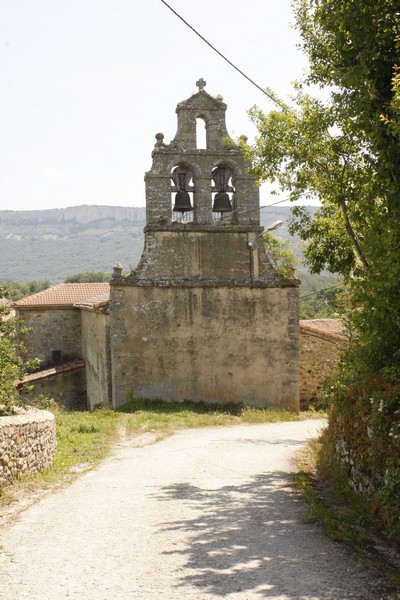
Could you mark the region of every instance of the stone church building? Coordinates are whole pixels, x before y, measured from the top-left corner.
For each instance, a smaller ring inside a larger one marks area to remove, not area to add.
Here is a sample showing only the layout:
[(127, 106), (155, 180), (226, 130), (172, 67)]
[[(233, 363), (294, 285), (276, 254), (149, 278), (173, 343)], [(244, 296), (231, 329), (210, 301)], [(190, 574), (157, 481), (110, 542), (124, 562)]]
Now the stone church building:
[[(298, 410), (300, 394), (299, 280), (282, 278), (273, 268), (265, 252), (260, 224), (259, 189), (254, 178), (248, 174), (246, 160), (227, 132), (225, 120), (226, 105), (220, 97), (213, 97), (204, 90), (205, 81), (198, 80), (199, 91), (177, 106), (177, 133), (168, 145), (161, 133), (157, 133), (151, 168), (145, 175), (146, 195), (146, 218), (144, 251), (137, 267), (126, 275), (120, 263), (115, 264), (110, 284), (61, 284), (14, 303), (17, 314), (32, 330), (25, 342), (29, 356), (39, 357), (45, 370), (31, 376), (39, 392), (43, 390), (66, 404), (92, 407), (108, 403), (118, 408), (130, 398), (202, 401), (212, 403), (239, 403), (258, 407), (275, 406)], [(206, 132), (205, 148), (198, 141), (199, 122)]]

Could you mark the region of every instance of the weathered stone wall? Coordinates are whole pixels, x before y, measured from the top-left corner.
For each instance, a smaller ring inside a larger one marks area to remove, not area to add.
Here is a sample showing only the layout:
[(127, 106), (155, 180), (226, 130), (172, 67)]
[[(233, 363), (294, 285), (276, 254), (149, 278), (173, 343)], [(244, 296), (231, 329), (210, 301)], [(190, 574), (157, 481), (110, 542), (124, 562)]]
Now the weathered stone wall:
[(339, 353), (343, 341), (321, 334), (300, 329), (300, 402), (305, 403), (316, 401), (319, 397), (325, 380), (331, 374)]
[[(232, 216), (237, 224), (259, 225), (259, 189), (253, 176), (248, 173), (249, 163), (230, 138), (225, 123), (226, 104), (220, 99), (212, 97), (202, 90), (190, 98), (178, 104), (176, 111), (178, 120), (176, 135), (170, 144), (165, 144), (163, 134), (156, 134), (157, 142), (152, 154), (153, 162), (151, 170), (145, 175), (146, 189), (146, 210), (147, 224), (170, 223), (172, 218), (171, 201), (171, 173), (175, 166), (185, 166), (193, 175), (194, 200), (193, 205), (193, 222), (198, 223), (213, 223), (212, 209), (213, 191), (211, 178), (213, 169), (222, 165), (232, 170), (232, 184), (235, 190)], [(199, 148), (196, 132), (196, 122), (199, 118), (203, 121), (206, 129), (206, 149)]]
[(251, 286), (253, 281), (261, 276), (265, 280), (276, 281), (278, 286), (280, 280), (263, 251), (262, 244), (256, 240), (262, 230), (259, 226), (253, 228), (238, 226), (225, 227), (218, 224), (201, 226), (176, 224), (164, 229), (160, 227), (146, 227), (146, 247), (140, 262), (132, 275), (136, 280), (143, 279), (158, 281), (185, 281), (189, 280), (227, 282), (237, 285), (242, 283)]
[(87, 394), (87, 404), (89, 409), (93, 409), (96, 405), (103, 404), (111, 404), (112, 399), (111, 386), (111, 370), (108, 315), (101, 311), (97, 310), (86, 310), (82, 309), (82, 352), (85, 359), (85, 363)]
[(181, 401), (187, 399), (221, 404), (231, 402), (261, 407), (278, 406), (299, 409), (299, 363), (298, 288), (211, 286), (195, 286), (189, 284), (185, 286), (113, 286), (111, 290), (112, 309), (110, 322), (113, 372), (113, 403), (116, 408), (126, 401), (128, 396)]
[(50, 412), (33, 410), (26, 413), (14, 416), (0, 417), (0, 487), (18, 478), (25, 473), (32, 473), (51, 466), (56, 451), (56, 425), (54, 415)]
[(25, 395), (29, 398), (34, 398), (40, 395), (46, 396), (55, 400), (59, 405), (64, 407), (68, 410), (87, 410), (87, 401), (85, 369), (84, 368), (62, 373), (58, 373), (52, 376), (39, 380), (33, 382), (34, 390)]
[[(338, 461), (344, 465), (347, 471), (349, 483), (354, 490), (361, 493), (367, 497), (371, 496), (375, 491), (383, 486), (385, 483), (383, 476), (379, 481), (379, 473), (365, 468), (365, 461), (360, 454), (359, 444), (354, 444), (353, 440), (340, 437), (335, 440), (335, 454)], [(372, 452), (368, 445), (364, 446), (366, 452)]]
[(72, 359), (81, 357), (81, 317), (80, 312), (77, 308), (70, 307), (62, 309), (55, 309), (48, 307), (42, 310), (38, 309), (32, 310), (23, 309), (20, 307), (17, 311), (17, 316), (24, 321), (27, 327), (33, 329), (27, 335), (24, 341), (25, 345), (28, 350), (26, 358), (39, 358), (44, 365), (52, 363), (52, 351), (61, 351), (61, 361), (65, 362)]

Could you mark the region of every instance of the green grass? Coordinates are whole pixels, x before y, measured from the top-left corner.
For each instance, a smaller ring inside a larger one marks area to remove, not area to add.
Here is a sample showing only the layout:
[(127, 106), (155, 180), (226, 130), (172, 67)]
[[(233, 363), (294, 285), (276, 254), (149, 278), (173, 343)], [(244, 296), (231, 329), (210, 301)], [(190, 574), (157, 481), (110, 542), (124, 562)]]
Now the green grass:
[(360, 543), (362, 536), (358, 527), (365, 512), (362, 507), (362, 498), (355, 494), (341, 474), (332, 471), (324, 472), (320, 478), (321, 462), (320, 463), (321, 446), (320, 439), (314, 439), (306, 445), (300, 453), (298, 459), (298, 472), (296, 476), (296, 481), (308, 506), (307, 521), (321, 524), (329, 537), (336, 540), (356, 544)]
[[(327, 535), (332, 539), (350, 544), (359, 554), (366, 563), (372, 564), (379, 569), (386, 578), (393, 594), (390, 598), (400, 600), (400, 575), (397, 567), (386, 559), (394, 545), (386, 538), (381, 530), (378, 539), (371, 517), (367, 499), (361, 494), (354, 491), (349, 484), (344, 469), (332, 461), (331, 449), (323, 435), (318, 439), (314, 439), (302, 449), (298, 456), (298, 472), (296, 476), (296, 483), (308, 505), (306, 521), (321, 524)], [(386, 546), (386, 556), (383, 550)]]
[(183, 403), (139, 400), (132, 400), (115, 411), (109, 408), (100, 408), (91, 412), (69, 412), (61, 410), (54, 404), (46, 407), (56, 415), (57, 433), (57, 448), (52, 467), (31, 475), (25, 475), (19, 480), (0, 491), (0, 505), (9, 503), (24, 490), (28, 493), (70, 480), (78, 474), (92, 468), (108, 455), (114, 443), (122, 434), (127, 437), (149, 432), (156, 432), (156, 440), (166, 437), (178, 429), (227, 426), (244, 423), (261, 423), (300, 420), (307, 418), (322, 417), (318, 412), (297, 413), (286, 410), (268, 409), (257, 409), (235, 405), (217, 406), (187, 401)]

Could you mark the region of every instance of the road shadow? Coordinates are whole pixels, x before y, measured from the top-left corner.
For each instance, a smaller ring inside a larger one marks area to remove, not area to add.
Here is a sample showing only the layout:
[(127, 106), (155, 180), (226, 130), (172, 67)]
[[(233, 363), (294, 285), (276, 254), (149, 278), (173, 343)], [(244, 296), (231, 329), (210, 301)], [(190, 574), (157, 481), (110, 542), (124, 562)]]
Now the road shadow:
[(185, 569), (179, 574), (180, 586), (197, 588), (202, 597), (215, 596), (225, 597), (231, 594), (244, 599), (248, 597), (275, 598), (286, 600), (375, 600), (384, 598), (384, 582), (377, 572), (372, 573), (353, 559), (349, 549), (326, 538), (317, 526), (305, 522), (305, 506), (288, 473), (277, 472), (257, 475), (245, 484), (231, 485), (215, 489), (202, 489), (189, 483), (182, 483), (162, 488), (158, 501), (173, 502), (177, 515), (184, 514), (183, 518), (162, 525), (160, 532), (179, 532), (179, 539), (186, 541), (176, 550), (167, 548), (162, 552), (166, 555), (178, 553), (185, 557)]

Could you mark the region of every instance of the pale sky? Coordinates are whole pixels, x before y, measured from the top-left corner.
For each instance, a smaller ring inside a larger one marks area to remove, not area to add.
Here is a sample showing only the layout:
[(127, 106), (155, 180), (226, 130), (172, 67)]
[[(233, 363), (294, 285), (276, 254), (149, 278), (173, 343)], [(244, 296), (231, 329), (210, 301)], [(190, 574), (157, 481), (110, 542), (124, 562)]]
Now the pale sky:
[[(258, 90), (215, 53), (188, 28), (159, 0), (0, 0), (0, 209), (24, 210), (68, 207), (82, 205), (145, 206), (144, 173), (151, 168), (151, 155), (157, 131), (164, 132), (166, 144), (174, 137), (176, 129), (176, 105), (198, 91), (195, 82), (202, 76), (207, 82), (206, 91), (212, 95), (221, 94), (227, 104), (227, 128), (233, 138), (245, 133), (251, 139), (255, 132), (246, 112), (255, 103), (267, 112), (275, 106)], [(291, 92), (291, 82), (301, 77), (306, 67), (306, 59), (298, 49), (299, 37), (292, 27), (291, 0), (168, 0), (168, 4), (262, 88), (268, 86), (286, 100)], [(278, 200), (262, 188), (261, 205)]]

